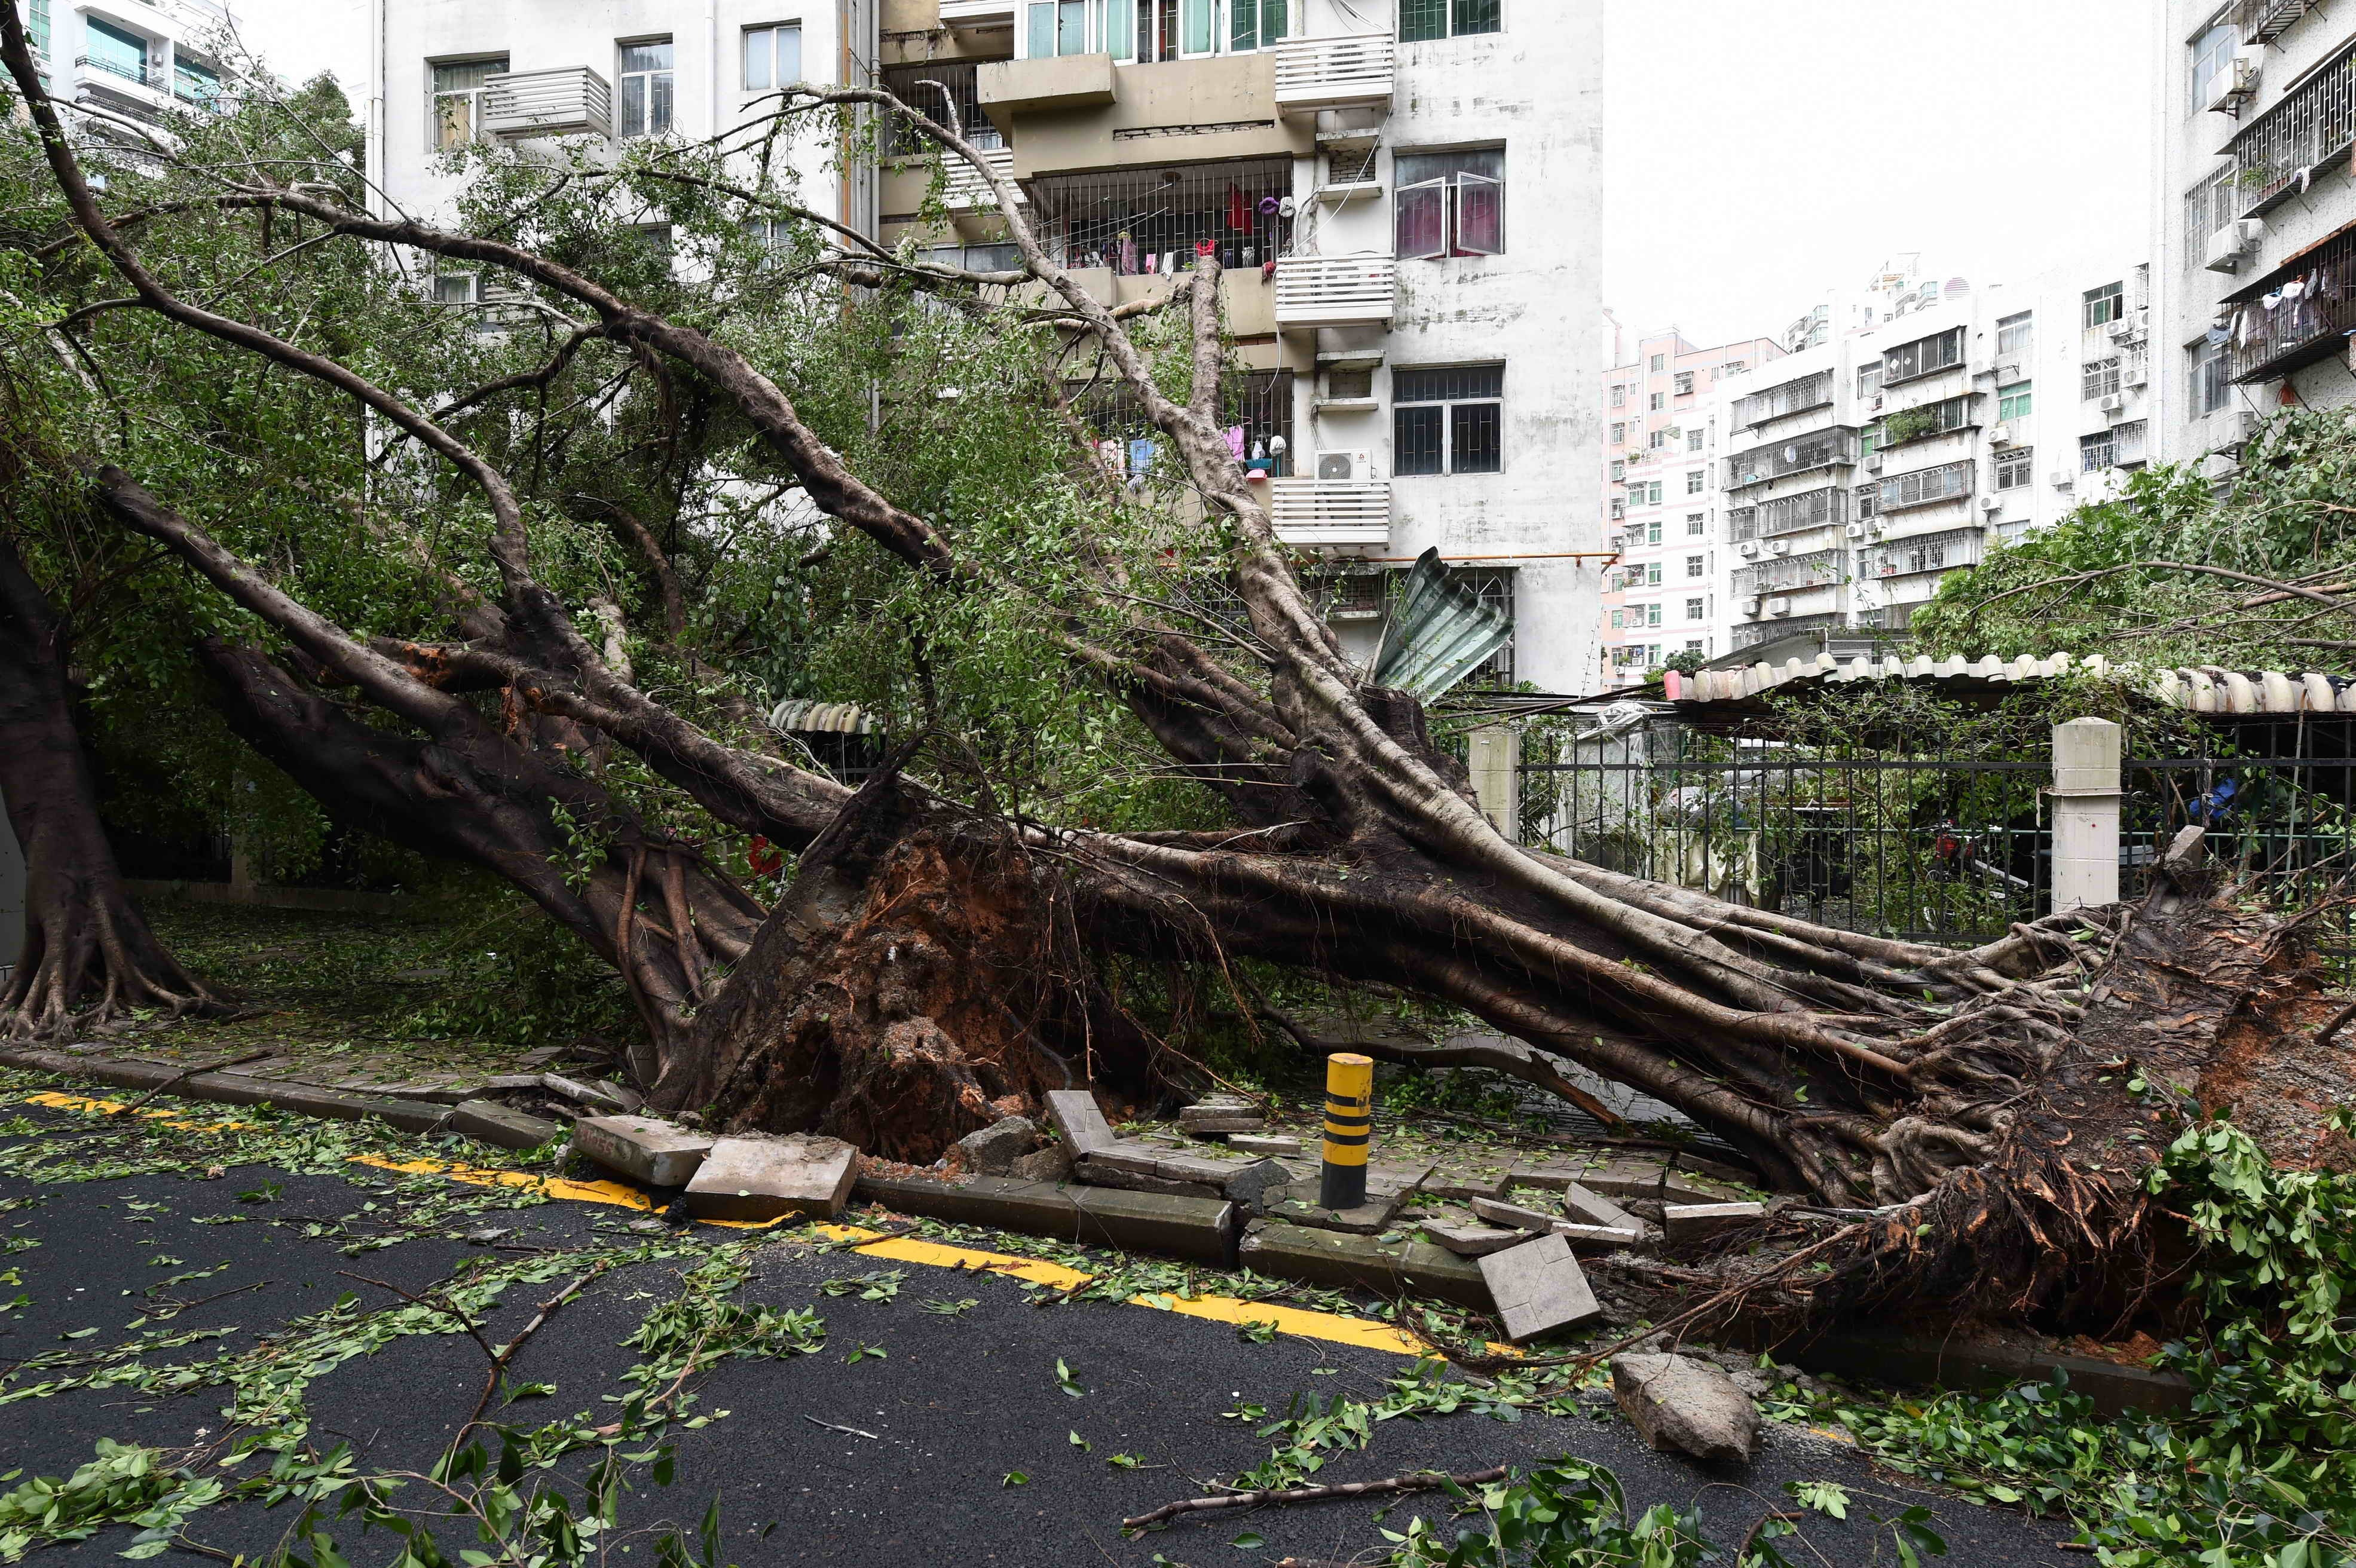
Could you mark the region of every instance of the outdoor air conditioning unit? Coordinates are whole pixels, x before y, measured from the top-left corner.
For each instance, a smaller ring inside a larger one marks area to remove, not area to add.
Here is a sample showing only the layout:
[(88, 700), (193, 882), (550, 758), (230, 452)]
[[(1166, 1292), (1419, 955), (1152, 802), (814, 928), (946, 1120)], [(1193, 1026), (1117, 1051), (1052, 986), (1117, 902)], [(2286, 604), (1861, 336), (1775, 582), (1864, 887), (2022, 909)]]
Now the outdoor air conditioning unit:
[(1883, 457), (1879, 452), (1867, 456), (1863, 464), (1867, 471), (1872, 473), (1880, 473), (1883, 468)]
[(1740, 602), (1740, 614), (1753, 618), (1760, 614), (1762, 608), (1762, 599), (1758, 596), (1746, 596)]
[(2126, 367), (2124, 384), (2128, 388), (2142, 389), (2149, 384), (2149, 362), (2147, 357), (2137, 357)]
[(2051, 472), (2049, 476), (2049, 482), (2054, 489), (2069, 489), (2074, 486), (2076, 474), (2065, 469), (2058, 469)]
[(1756, 559), (1762, 551), (1757, 540), (1744, 540), (1737, 546), (1739, 554), (1745, 559)]
[(1769, 548), (1772, 554), (1778, 556), (1789, 555), (1791, 549), (1791, 541), (1786, 539), (1780, 539), (1770, 541)]
[(1354, 483), (1368, 482), (1374, 478), (1371, 453), (1365, 451), (1322, 452), (1317, 458), (1316, 478), (1322, 481)]
[(1846, 537), (1852, 539), (1863, 539), (1866, 535), (1866, 525), (1854, 522), (1846, 525), (1845, 531)]
[(1792, 611), (1792, 601), (1788, 595), (1779, 595), (1767, 600), (1765, 607), (1767, 613), (1772, 616), (1788, 616)]
[(2002, 497), (1992, 496), (1979, 497), (1977, 505), (1982, 513), (1992, 514), (2002, 510), (2005, 504)]
[(1993, 445), (2002, 446), (2011, 444), (2013, 438), (2012, 428), (2008, 422), (2000, 422), (1992, 427), (1990, 433), (1990, 440)]
[(2106, 415), (2117, 415), (2124, 412), (2126, 407), (2126, 400), (2123, 394), (2114, 393), (2103, 397), (2100, 400), (2100, 411)]
[(2253, 46), (2238, 50), (2225, 69), (2220, 72), (2212, 83), (2204, 107), (2207, 112), (2238, 114), (2240, 109), (2254, 93), (2258, 84), (2265, 50), (2263, 46)]
[(2142, 342), (2146, 325), (2136, 315), (2130, 315), (2108, 324), (2108, 334), (2112, 343), (2130, 346)]

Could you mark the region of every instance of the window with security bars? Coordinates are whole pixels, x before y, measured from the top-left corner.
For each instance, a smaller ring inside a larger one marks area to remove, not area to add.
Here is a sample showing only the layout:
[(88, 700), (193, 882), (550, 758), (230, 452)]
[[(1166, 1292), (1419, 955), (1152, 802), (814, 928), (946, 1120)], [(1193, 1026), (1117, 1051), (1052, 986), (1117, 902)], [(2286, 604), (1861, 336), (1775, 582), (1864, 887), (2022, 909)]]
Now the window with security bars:
[(1407, 42), (1426, 41), (1451, 37), (1500, 32), (1502, 24), (1502, 0), (1399, 0), (1399, 38)]
[(1396, 154), (1394, 163), (1397, 253), (1402, 260), (1502, 255), (1505, 247), (1505, 154), (1502, 147), (1432, 154)]
[(1971, 489), (1974, 465), (1970, 461), (1945, 464), (1885, 479), (1881, 485), (1878, 508), (1882, 514), (1965, 497)]
[(1870, 483), (1857, 487), (1852, 494), (1853, 516), (1860, 523), (1873, 519), (1879, 513), (1879, 484)]
[(2232, 381), (2226, 338), (2221, 335), (2214, 342), (2205, 340), (2191, 349), (2195, 407), (2204, 416), (2224, 410), (2230, 404)]
[(1995, 467), (1996, 487), (2000, 491), (2027, 487), (2032, 483), (2034, 471), (2034, 450), (2030, 448), (2012, 448), (1997, 455)]
[[(885, 68), (880, 74), (880, 85), (929, 122), (957, 133), (979, 148), (992, 149), (1004, 146), (1003, 134), (983, 112), (979, 101), (977, 63), (969, 61), (937, 61)], [(895, 113), (887, 131), (887, 155), (900, 157), (923, 155), (938, 145), (919, 129)]]
[(2121, 389), (2121, 358), (2117, 356), (2113, 356), (2087, 363), (2082, 371), (2082, 400), (2092, 400), (2118, 393)]
[(1897, 347), (1884, 354), (1884, 386), (1928, 375), (1962, 364), (1964, 354), (1964, 328), (1958, 327)]
[(1503, 364), (1497, 365), (1395, 369), (1391, 379), (1395, 411), (1395, 472), (1400, 475), (1501, 473)]
[[(1290, 477), (1290, 454), (1293, 447), (1293, 371), (1280, 369), (1266, 371), (1230, 371), (1223, 379), (1221, 393), (1222, 435), (1237, 456), (1256, 470), (1263, 464), (1274, 477)], [(1164, 437), (1145, 413), (1134, 392), (1124, 385), (1098, 385), (1091, 389), (1073, 386), (1074, 402), (1083, 421), (1097, 436), (1106, 460), (1134, 481), (1150, 472), (1164, 448)]]
[(1971, 398), (1967, 395), (1884, 415), (1877, 436), (1876, 450), (1886, 450), (1960, 429), (1971, 422)]
[(2106, 432), (2080, 437), (2082, 472), (2093, 473), (2116, 466), (2119, 459), (2117, 437), (2115, 432)]
[(618, 134), (625, 138), (662, 135), (670, 132), (673, 118), (674, 45), (668, 38), (623, 43), (619, 47)]
[(487, 59), (435, 64), (432, 66), (434, 149), (446, 152), (476, 139), (481, 133), (482, 93), (488, 78), (508, 71), (507, 56)]
[(1066, 268), (1102, 268), (1119, 275), (1156, 275), (1190, 269), (1202, 246), (1208, 245), (1226, 269), (1256, 269), (1290, 249), (1293, 221), (1283, 214), (1292, 180), (1290, 160), (1276, 158), (1214, 165), (1119, 169), (1093, 174), (1050, 176), (1031, 183), (1034, 229), (1052, 259)]
[(2086, 330), (2094, 330), (2123, 319), (2125, 315), (2124, 285), (2120, 283), (2115, 283), (2084, 293), (2083, 324)]

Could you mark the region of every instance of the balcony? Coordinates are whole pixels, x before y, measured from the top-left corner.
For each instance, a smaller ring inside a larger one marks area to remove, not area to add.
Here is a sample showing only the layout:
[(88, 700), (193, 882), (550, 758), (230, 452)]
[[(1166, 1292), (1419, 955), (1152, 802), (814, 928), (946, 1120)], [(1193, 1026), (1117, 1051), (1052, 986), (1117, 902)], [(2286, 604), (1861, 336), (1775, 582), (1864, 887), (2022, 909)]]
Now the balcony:
[(1383, 480), (1348, 481), (1280, 477), (1269, 482), (1269, 508), (1273, 528), (1280, 541), (1299, 548), (1365, 549), (1387, 548), (1390, 529), (1390, 485)]
[(2319, 270), (2343, 275), (2356, 264), (2356, 236), (2331, 240), (2301, 257), (2293, 270), (2270, 275), (2236, 293), (2239, 315), (2233, 325), (2228, 352), (2228, 375), (2233, 382), (2246, 384), (2279, 379), (2343, 351), (2348, 331), (2356, 330), (2356, 299), (2336, 301), (2304, 290), (2298, 299), (2283, 299), (2275, 310), (2267, 312), (2258, 301), (2281, 290), (2292, 275), (2303, 278)]
[(1834, 375), (1830, 370), (1810, 375), (1735, 400), (1732, 415), (1733, 424), (1748, 429), (1814, 409), (1828, 407), (1833, 403)]
[[(945, 154), (946, 181), (943, 202), (952, 214), (995, 213), (1000, 209), (996, 191), (972, 165), (955, 154)], [(1011, 184), (1013, 179), (1014, 155), (1011, 148), (983, 149), (983, 159), (994, 176)], [(1019, 186), (1015, 187), (1017, 205), (1029, 205)]]
[(1730, 508), (1728, 515), (1731, 540), (1739, 545), (1754, 540), (1778, 538), (1815, 528), (1843, 525), (1848, 520), (1848, 491), (1837, 485), (1796, 493), (1758, 505)]
[(1396, 73), (1396, 42), (1388, 32), (1286, 40), (1275, 46), (1275, 101), (1280, 115), (1312, 115), (1321, 111), (1371, 108), (1387, 112), (1392, 102)]
[(2345, 161), (2356, 138), (2356, 48), (2344, 50), (2283, 101), (2235, 137), (2224, 152), (2234, 161), (2240, 217), (2256, 217), (2311, 186), (2316, 176)]
[(1329, 327), (1390, 326), (1396, 316), (1398, 283), (1397, 260), (1388, 253), (1365, 252), (1333, 256), (1289, 256), (1277, 260), (1275, 316), (1280, 330), (1310, 331)]
[(496, 74), (486, 79), (483, 91), (483, 125), (487, 134), (509, 140), (534, 139), (585, 134), (604, 137), (611, 135), (611, 89), (604, 78), (589, 67), (573, 67)]
[(1839, 586), (1847, 577), (1847, 551), (1840, 548), (1771, 560), (1738, 569), (1731, 575), (1731, 592), (1739, 598), (1779, 594)]
[(1728, 489), (1738, 489), (1760, 485), (1794, 474), (1827, 467), (1853, 465), (1856, 461), (1856, 431), (1847, 427), (1833, 426), (1787, 441), (1738, 453), (1728, 460)]
[(2234, 21), (2244, 45), (2270, 44), (2310, 11), (2318, 8), (2319, 0), (2240, 0), (2235, 8)]

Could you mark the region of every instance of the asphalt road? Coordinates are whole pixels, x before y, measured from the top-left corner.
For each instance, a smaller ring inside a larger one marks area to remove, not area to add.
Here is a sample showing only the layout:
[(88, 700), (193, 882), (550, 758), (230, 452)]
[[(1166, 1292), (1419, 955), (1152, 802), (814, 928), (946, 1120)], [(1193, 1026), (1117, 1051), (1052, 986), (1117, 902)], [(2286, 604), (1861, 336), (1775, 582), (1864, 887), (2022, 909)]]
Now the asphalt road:
[[(1244, 1564), (1380, 1554), (1377, 1501), (1215, 1514), (1127, 1541), (1119, 1521), (1258, 1464), (1270, 1445), (1226, 1412), (1248, 1401), (1280, 1413), (1295, 1395), (1376, 1394), (1408, 1364), (1395, 1355), (1291, 1338), (1252, 1344), (1230, 1326), (1105, 1303), (1034, 1307), (1015, 1281), (812, 1251), (787, 1238), (763, 1249), (740, 1300), (816, 1309), (826, 1320), (826, 1349), (817, 1355), (724, 1362), (698, 1383), (701, 1412), (730, 1413), (679, 1438), (676, 1484), (640, 1489), (625, 1504), (625, 1524), (695, 1523), (719, 1494), (724, 1563)], [(40, 1185), (0, 1176), (0, 1200), (38, 1200), (0, 1214), (0, 1299), (30, 1298), (0, 1319), (0, 1360), (118, 1343), (160, 1279), (223, 1265), (167, 1293), (195, 1302), (170, 1328), (230, 1329), (222, 1340), (152, 1358), (186, 1360), (249, 1345), (350, 1289), (374, 1303), (391, 1297), (339, 1270), (422, 1292), (476, 1250), (455, 1240), (419, 1240), (351, 1259), (274, 1218), (348, 1212), (369, 1196), (341, 1179), (241, 1168), (212, 1181), (158, 1177)], [(1734, 1541), (1797, 1480), (1838, 1480), (1860, 1498), (1847, 1525), (1812, 1520), (1805, 1539), (1829, 1564), (1896, 1560), (1861, 1513), (1926, 1502), (1961, 1565), (2062, 1564), (2064, 1527), (1902, 1489), (1844, 1446), (1772, 1424), (1757, 1464), (1721, 1471), (1644, 1449), (1624, 1423), (1598, 1414), (1503, 1420), (1472, 1413), (1382, 1424), (1369, 1449), (1336, 1458), (1320, 1480), (1367, 1479), (1428, 1467), (1459, 1471), (1576, 1455), (1612, 1467), (1637, 1509), (1658, 1501), (1701, 1507), (1716, 1538)], [(350, 1442), (364, 1467), (422, 1467), (442, 1450), (484, 1386), (485, 1355), (463, 1334), (409, 1337), (318, 1377), (308, 1392), (315, 1443)], [(692, 1262), (680, 1258), (613, 1271), (552, 1318), (515, 1358), (509, 1381), (554, 1382), (555, 1394), (506, 1413), (538, 1420), (603, 1407), (637, 1353), (619, 1345)], [(61, 1477), (89, 1459), (101, 1436), (177, 1449), (222, 1426), (222, 1389), (157, 1399), (118, 1386), (0, 1404), (0, 1471)], [(570, 1245), (615, 1237), (616, 1211), (559, 1202), (504, 1218), (504, 1244)], [(187, 1533), (220, 1552), (258, 1553), (282, 1540), (294, 1511), (243, 1502), (206, 1510)], [(910, 1276), (890, 1303), (821, 1294), (821, 1281), (895, 1265)], [(113, 1561), (134, 1532), (121, 1527), (36, 1554), (38, 1561)], [(548, 1287), (517, 1286), (485, 1323), (494, 1344), (516, 1333)], [(337, 1539), (356, 1568), (394, 1558), (393, 1540), (345, 1530)], [(1444, 1517), (1440, 1499), (1392, 1501), (1392, 1529), (1416, 1511)], [(922, 1311), (926, 1297), (980, 1301), (955, 1317)], [(237, 1200), (273, 1180), (280, 1191), (268, 1204)], [(1066, 1393), (1055, 1371), (1060, 1358), (1085, 1393)], [(175, 1549), (161, 1561), (196, 1564), (208, 1559)]]

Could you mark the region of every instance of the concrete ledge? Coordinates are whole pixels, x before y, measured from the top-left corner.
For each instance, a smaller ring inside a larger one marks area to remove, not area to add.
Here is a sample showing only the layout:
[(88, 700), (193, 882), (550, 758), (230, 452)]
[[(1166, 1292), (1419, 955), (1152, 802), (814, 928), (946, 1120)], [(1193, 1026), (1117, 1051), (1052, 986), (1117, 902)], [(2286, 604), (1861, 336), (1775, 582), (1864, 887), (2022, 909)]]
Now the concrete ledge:
[(1156, 1252), (1232, 1267), (1236, 1257), (1236, 1210), (1226, 1201), (1080, 1186), (1064, 1186), (983, 1175), (960, 1185), (926, 1179), (862, 1175), (854, 1195), (905, 1212), (1030, 1234)]
[(1481, 1310), (1493, 1309), (1491, 1294), (1478, 1263), (1424, 1242), (1385, 1243), (1370, 1237), (1268, 1221), (1252, 1227), (1239, 1248), (1240, 1264), (1263, 1275), (1328, 1286), (1356, 1286), (1388, 1297), (1413, 1290)]
[(555, 1125), (498, 1107), (498, 1116), (466, 1117), (466, 1125), (455, 1125), (452, 1107), (417, 1102), (374, 1098), (316, 1086), (230, 1073), (206, 1072), (182, 1078), (183, 1069), (162, 1063), (119, 1061), (27, 1048), (0, 1050), (0, 1066), (57, 1073), (112, 1087), (145, 1092), (169, 1084), (168, 1097), (223, 1104), (255, 1104), (322, 1118), (353, 1121), (374, 1117), (409, 1133), (457, 1131), (505, 1147), (533, 1147), (560, 1130)]
[(2169, 1415), (2190, 1411), (2192, 1394), (2190, 1381), (2181, 1376), (2079, 1356), (2041, 1352), (2021, 1347), (1925, 1339), (1886, 1331), (1834, 1329), (1804, 1347), (1774, 1349), (1776, 1357), (1812, 1372), (1899, 1385), (1995, 1392), (2024, 1382), (2048, 1381), (2057, 1367), (2067, 1374), (2072, 1391), (2088, 1397), (2105, 1418), (2132, 1411)]

